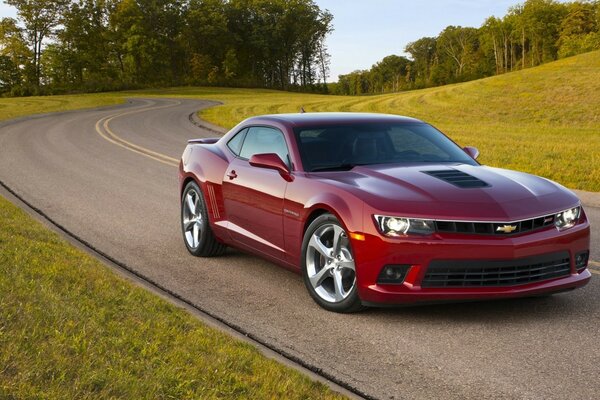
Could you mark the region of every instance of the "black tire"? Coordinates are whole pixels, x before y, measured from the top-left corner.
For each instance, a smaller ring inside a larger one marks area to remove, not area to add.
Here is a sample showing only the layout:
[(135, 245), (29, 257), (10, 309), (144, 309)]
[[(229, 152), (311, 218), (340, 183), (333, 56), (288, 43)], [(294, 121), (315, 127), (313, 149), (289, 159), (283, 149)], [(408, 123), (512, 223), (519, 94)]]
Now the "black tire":
[[(181, 212), (180, 216), (183, 238), (187, 249), (192, 255), (200, 257), (213, 257), (222, 255), (226, 251), (226, 246), (218, 241), (213, 233), (209, 223), (207, 208), (202, 191), (196, 183), (193, 181), (188, 183), (184, 189), (181, 201)], [(188, 200), (188, 195), (195, 200), (196, 205), (195, 216), (201, 216), (200, 220), (196, 223), (198, 231), (197, 240), (194, 238), (193, 227), (191, 231), (186, 229), (186, 220), (192, 215), (190, 209), (186, 204)], [(192, 236), (191, 241), (190, 239), (190, 233)]]
[[(303, 280), (308, 291), (311, 296), (316, 303), (323, 308), (329, 311), (341, 313), (351, 313), (360, 311), (366, 308), (362, 304), (358, 294), (356, 279), (356, 275), (354, 275), (354, 282), (352, 288), (347, 293), (347, 297), (339, 301), (328, 301), (321, 296), (310, 282), (307, 259), (315, 256), (320, 257), (319, 255), (310, 253), (309, 244), (313, 235), (318, 231), (334, 225), (341, 228), (347, 239), (347, 234), (337, 218), (333, 214), (326, 213), (316, 218), (309, 226), (305, 233), (302, 244), (301, 263)], [(351, 253), (350, 243), (348, 239), (345, 248)]]

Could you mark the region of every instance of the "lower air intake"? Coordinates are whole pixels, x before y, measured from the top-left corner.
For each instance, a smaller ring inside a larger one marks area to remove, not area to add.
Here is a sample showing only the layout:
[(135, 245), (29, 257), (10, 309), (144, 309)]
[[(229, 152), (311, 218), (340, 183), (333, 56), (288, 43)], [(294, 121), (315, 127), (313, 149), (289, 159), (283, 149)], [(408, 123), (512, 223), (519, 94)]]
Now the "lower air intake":
[(487, 287), (514, 286), (568, 276), (570, 272), (570, 258), (568, 252), (563, 252), (527, 258), (501, 261), (454, 260), (442, 261), (431, 261), (421, 285), (422, 287), (435, 288), (460, 287)]

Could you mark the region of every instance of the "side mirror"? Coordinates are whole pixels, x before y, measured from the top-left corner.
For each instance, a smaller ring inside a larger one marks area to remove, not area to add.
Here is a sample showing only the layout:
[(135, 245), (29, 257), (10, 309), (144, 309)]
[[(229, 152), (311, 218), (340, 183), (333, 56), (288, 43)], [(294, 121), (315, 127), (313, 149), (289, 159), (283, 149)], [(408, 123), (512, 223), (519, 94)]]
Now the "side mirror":
[(468, 146), (463, 148), (463, 152), (464, 150), (469, 156), (475, 160), (478, 158), (480, 153), (478, 149), (474, 147)]
[(267, 153), (263, 154), (256, 154), (251, 157), (249, 161), (250, 165), (255, 167), (276, 170), (286, 181), (291, 182), (293, 179), (289, 168), (281, 158), (277, 154), (273, 153)]

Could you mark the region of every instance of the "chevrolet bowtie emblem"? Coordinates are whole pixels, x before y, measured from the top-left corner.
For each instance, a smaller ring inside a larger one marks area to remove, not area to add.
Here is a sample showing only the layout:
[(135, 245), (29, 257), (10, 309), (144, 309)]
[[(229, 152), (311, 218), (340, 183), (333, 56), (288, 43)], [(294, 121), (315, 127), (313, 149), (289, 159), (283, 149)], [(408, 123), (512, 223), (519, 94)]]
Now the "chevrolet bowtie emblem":
[(507, 233), (511, 233), (517, 229), (517, 226), (513, 225), (503, 225), (505, 226), (501, 226), (497, 227), (496, 231), (499, 232)]

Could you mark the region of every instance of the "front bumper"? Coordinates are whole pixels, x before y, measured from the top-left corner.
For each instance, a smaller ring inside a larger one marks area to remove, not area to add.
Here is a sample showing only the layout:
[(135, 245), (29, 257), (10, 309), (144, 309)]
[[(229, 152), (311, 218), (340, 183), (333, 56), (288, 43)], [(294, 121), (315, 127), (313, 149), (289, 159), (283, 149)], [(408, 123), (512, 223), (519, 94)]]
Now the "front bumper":
[[(365, 235), (365, 240), (353, 240), (352, 244), (355, 255), (358, 292), (361, 299), (365, 304), (400, 304), (509, 298), (539, 295), (570, 290), (583, 286), (589, 282), (592, 274), (586, 269), (578, 273), (575, 267), (575, 255), (590, 248), (590, 230), (588, 221), (584, 220), (573, 228), (560, 232), (553, 227), (531, 233), (510, 237), (500, 237), (481, 235), (453, 234), (436, 234), (426, 237), (386, 238), (373, 231)], [(446, 260), (477, 261), (516, 260), (567, 251), (570, 259), (570, 273), (564, 276), (530, 283), (504, 286), (462, 287), (422, 287), (422, 283), (431, 261)], [(378, 284), (377, 280), (381, 269), (386, 265), (407, 265), (411, 266), (402, 284)]]

